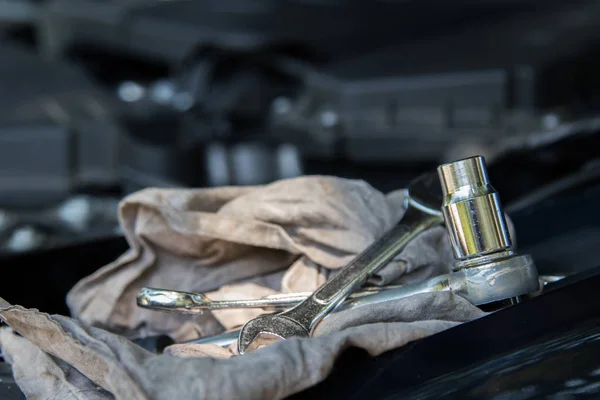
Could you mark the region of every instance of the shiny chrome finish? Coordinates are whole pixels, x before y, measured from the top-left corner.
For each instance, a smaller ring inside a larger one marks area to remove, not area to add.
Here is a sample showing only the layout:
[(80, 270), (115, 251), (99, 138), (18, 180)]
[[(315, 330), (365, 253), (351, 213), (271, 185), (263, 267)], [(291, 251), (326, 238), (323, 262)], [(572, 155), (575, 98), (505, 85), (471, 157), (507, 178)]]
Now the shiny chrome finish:
[[(480, 155), (440, 166), (438, 172), (442, 186), (444, 200), (442, 208), (448, 233), (456, 259), (454, 268), (455, 274), (463, 274), (468, 284), (466, 292), (458, 290), (455, 291), (476, 305), (485, 304), (491, 299), (497, 301), (539, 291), (539, 281), (534, 263), (530, 256), (518, 256), (514, 250), (498, 195), (489, 181), (484, 159)], [(493, 279), (485, 279), (491, 274)]]
[(208, 344), (217, 345), (223, 347), (228, 347), (238, 339), (239, 335), (239, 330), (232, 331), (220, 334), (209, 336), (187, 341), (182, 343), (189, 344)]
[[(400, 223), (357, 257), (337, 275), (312, 294), (277, 295), (255, 300), (212, 302), (203, 295), (168, 291), (144, 293), (141, 306), (157, 306), (163, 309), (199, 311), (208, 306), (212, 309), (236, 307), (289, 307), (293, 302), (302, 301), (290, 309), (279, 314), (263, 315), (248, 322), (239, 332), (238, 349), (240, 354), (289, 337), (309, 337), (316, 324), (330, 313), (399, 299), (421, 293), (444, 291), (452, 291), (476, 305), (481, 305), (519, 297), (539, 290), (539, 280), (533, 260), (528, 255), (520, 256), (514, 251), (498, 195), (490, 184), (483, 157), (473, 157), (440, 166), (437, 171), (442, 184), (443, 199), (436, 195), (434, 174), (423, 175), (410, 185), (407, 196), (407, 210)], [(440, 224), (444, 219), (456, 259), (454, 272), (416, 284), (390, 288), (372, 293), (353, 293), (364, 284), (367, 278), (389, 262), (416, 236), (433, 225)], [(228, 346), (236, 335), (233, 331), (226, 334), (198, 340), (194, 343), (217, 343)]]
[[(279, 310), (288, 309), (300, 303), (310, 296), (311, 292), (289, 293), (270, 295), (255, 299), (223, 300), (212, 300), (204, 294), (200, 293), (193, 293), (170, 290), (151, 288), (146, 288), (141, 289), (137, 297), (137, 304), (139, 307), (157, 310), (196, 314), (201, 314), (206, 310), (236, 309), (251, 308), (260, 308), (266, 310)], [(357, 298), (381, 291), (394, 289), (400, 286), (390, 285), (385, 287), (366, 287), (350, 295), (348, 299)]]
[[(414, 284), (400, 286), (350, 299), (336, 309), (335, 313), (347, 310), (371, 306), (375, 304), (393, 301), (419, 294), (435, 292), (451, 291), (468, 300), (475, 305), (482, 305), (508, 299), (516, 298), (537, 291), (537, 271), (530, 255), (513, 257), (500, 262), (494, 262), (480, 268), (466, 268), (456, 272), (431, 278), (426, 281)], [(193, 340), (186, 343), (213, 344), (228, 347), (238, 338), (240, 330)], [(325, 315), (324, 320), (329, 317)]]
[(534, 262), (529, 255), (523, 255), (488, 263), (476, 268), (465, 268), (449, 274), (440, 275), (418, 283), (399, 286), (387, 290), (383, 290), (349, 300), (336, 309), (336, 312), (400, 299), (424, 293), (451, 291), (466, 299), (475, 305), (482, 305), (523, 295), (536, 291), (539, 285), (537, 281), (538, 277)]
[(400, 299), (417, 294), (446, 291), (451, 291), (466, 299), (475, 305), (481, 305), (527, 294), (538, 290), (537, 271), (533, 261), (529, 255), (512, 257), (510, 259), (490, 263), (477, 268), (465, 268), (455, 272), (431, 278), (426, 281), (368, 295), (347, 302), (336, 311), (355, 308)]
[(138, 294), (137, 299), (137, 305), (144, 308), (167, 311), (172, 311), (195, 314), (201, 314), (206, 310), (214, 310), (238, 308), (253, 308), (274, 309), (289, 308), (308, 297), (310, 293), (277, 294), (256, 299), (238, 300), (212, 300), (202, 293), (193, 293), (152, 288), (142, 288)]
[(442, 165), (438, 169), (444, 197), (442, 208), (448, 232), (455, 256), (459, 260), (464, 260), (474, 257), (509, 249), (512, 245), (506, 222), (501, 207), (498, 195), (489, 182), (484, 159), (478, 156)]
[(439, 210), (441, 199), (435, 195), (431, 185), (435, 181), (431, 175), (425, 175), (412, 182), (408, 190), (409, 206), (402, 220), (380, 239), (355, 258), (352, 262), (300, 304), (289, 310), (279, 314), (263, 315), (248, 321), (241, 330), (238, 342), (238, 352), (242, 354), (273, 342), (293, 337), (308, 337), (315, 326), (319, 322), (366, 282), (367, 278), (391, 261), (413, 238), (432, 226), (443, 223), (443, 219)]

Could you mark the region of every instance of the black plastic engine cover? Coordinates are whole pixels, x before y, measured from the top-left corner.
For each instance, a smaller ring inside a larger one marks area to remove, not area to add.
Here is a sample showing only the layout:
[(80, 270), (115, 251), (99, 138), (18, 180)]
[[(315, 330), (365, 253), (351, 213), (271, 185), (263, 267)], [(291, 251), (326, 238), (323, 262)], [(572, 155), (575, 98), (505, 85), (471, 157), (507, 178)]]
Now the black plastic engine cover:
[(600, 64), (600, 52), (595, 44), (600, 38), (600, 30), (595, 22), (600, 12), (600, 4), (582, 1), (559, 5), (549, 3), (544, 7), (497, 17), (494, 21), (475, 21), (450, 34), (434, 35), (430, 38), (378, 49), (369, 54), (347, 59), (318, 68), (304, 68), (304, 86), (294, 99), (281, 99), (275, 104), (271, 120), (272, 133), (297, 145), (306, 156), (325, 159), (343, 156), (356, 162), (427, 161), (439, 162), (463, 157), (477, 152), (492, 156), (502, 140), (548, 128), (573, 115), (582, 115), (595, 109), (599, 99), (594, 94), (600, 86), (596, 72)]
[(36, 206), (63, 198), (71, 190), (87, 186), (113, 186), (118, 180), (117, 142), (120, 128), (114, 118), (118, 108), (114, 100), (89, 79), (85, 72), (73, 65), (60, 61), (48, 61), (23, 48), (0, 44), (0, 110), (0, 202), (2, 206), (15, 207)]
[(57, 55), (74, 46), (102, 46), (105, 50), (120, 51), (175, 62), (179, 62), (194, 52), (207, 47), (214, 47), (245, 52), (255, 52), (262, 49), (301, 49), (312, 55), (330, 60), (338, 59), (400, 40), (431, 34), (472, 17), (495, 16), (505, 11), (530, 7), (540, 0), (518, 1), (482, 1), (435, 2), (435, 7), (422, 1), (376, 1), (366, 4), (359, 0), (336, 1), (286, 0), (239, 0), (223, 2), (218, 0), (191, 1), (115, 0), (100, 1), (84, 0), (75, 2), (68, 0), (55, 0), (47, 3), (41, 10), (40, 29), (43, 46), (47, 53)]

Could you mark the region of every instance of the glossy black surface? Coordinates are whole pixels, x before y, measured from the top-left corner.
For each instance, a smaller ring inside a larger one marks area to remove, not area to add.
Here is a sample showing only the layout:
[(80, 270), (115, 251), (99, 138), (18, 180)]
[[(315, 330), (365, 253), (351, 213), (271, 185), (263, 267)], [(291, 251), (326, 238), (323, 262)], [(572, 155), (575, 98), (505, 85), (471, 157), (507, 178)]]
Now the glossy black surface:
[(519, 399), (552, 396), (561, 398), (579, 395), (600, 395), (600, 327), (596, 318), (563, 335), (557, 336), (551, 335), (531, 345), (509, 354), (496, 358), (477, 366), (453, 373), (405, 394), (399, 394), (394, 398), (435, 399), (443, 397), (453, 397), (466, 399), (489, 398), (512, 398)]
[(127, 243), (123, 237), (114, 237), (105, 239), (47, 250), (41, 250), (21, 255), (5, 256), (0, 256), (0, 263), (2, 267), (3, 275), (0, 281), (0, 296), (12, 304), (18, 304), (28, 308), (36, 308), (51, 314), (70, 315), (65, 302), (66, 294), (78, 281), (94, 272), (101, 267), (113, 261), (128, 249)]
[(580, 391), (593, 394), (598, 390), (596, 382), (600, 361), (600, 332), (597, 327), (600, 316), (600, 300), (597, 295), (600, 274), (539, 297), (430, 337), (400, 349), (388, 352), (376, 358), (370, 358), (366, 353), (354, 350), (346, 353), (336, 364), (333, 374), (321, 384), (291, 397), (295, 399), (306, 398), (386, 399), (407, 398), (471, 398), (526, 399), (549, 395), (571, 395), (566, 392)]

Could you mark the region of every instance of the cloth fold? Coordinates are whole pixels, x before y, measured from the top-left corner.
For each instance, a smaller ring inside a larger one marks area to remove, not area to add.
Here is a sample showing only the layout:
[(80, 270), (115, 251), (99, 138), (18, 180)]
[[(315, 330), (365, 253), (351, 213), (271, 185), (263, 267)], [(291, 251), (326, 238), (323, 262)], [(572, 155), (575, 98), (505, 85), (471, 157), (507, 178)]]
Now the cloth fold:
[[(0, 299), (0, 318), (12, 327), (0, 329), (0, 343), (5, 359), (12, 363), (15, 379), (29, 399), (56, 398), (57, 393), (73, 399), (206, 399), (280, 399), (305, 389), (323, 380), (330, 372), (338, 355), (350, 347), (362, 348), (374, 356), (481, 316), (485, 314), (465, 300), (449, 292), (422, 294), (380, 305), (361, 313), (341, 313), (334, 319), (324, 320), (317, 336), (309, 339), (293, 338), (244, 355), (231, 357), (215, 345), (175, 346), (172, 351), (160, 356), (150, 353), (122, 337), (63, 316), (53, 316), (11, 305)], [(380, 317), (386, 322), (368, 323)], [(14, 336), (13, 329), (24, 337)], [(369, 314), (379, 317), (365, 319)]]
[[(310, 292), (322, 285), (328, 278), (400, 220), (404, 212), (404, 190), (384, 195), (363, 181), (321, 176), (310, 176), (279, 181), (269, 185), (249, 187), (230, 187), (203, 189), (146, 189), (128, 196), (120, 204), (120, 222), (131, 249), (119, 259), (78, 283), (69, 293), (67, 301), (73, 316), (92, 326), (103, 327), (133, 338), (167, 333), (177, 341), (184, 341), (238, 327), (250, 318), (260, 315), (263, 310), (240, 310), (220, 311), (193, 317), (140, 309), (135, 304), (136, 293), (145, 286), (193, 292), (204, 292), (214, 299), (259, 297), (262, 293), (285, 292)], [(453, 258), (443, 227), (435, 227), (419, 236), (391, 263), (372, 278), (371, 282), (380, 285), (415, 281), (449, 271)]]
[[(16, 381), (29, 398), (116, 399), (230, 398), (251, 399), (280, 399), (324, 380), (331, 370), (338, 355), (349, 347), (360, 347), (374, 356), (486, 314), (465, 300), (449, 292), (422, 294), (371, 306), (339, 312), (319, 323), (312, 339), (293, 338), (238, 357), (233, 346), (227, 350), (214, 345), (177, 344), (167, 348), (162, 356), (152, 354), (127, 339), (167, 333), (178, 342), (237, 328), (263, 310), (221, 310), (198, 315), (158, 312), (136, 307), (137, 292), (144, 286), (204, 293), (215, 300), (253, 298), (281, 292), (312, 292), (401, 219), (404, 211), (404, 190), (384, 195), (362, 181), (318, 176), (290, 179), (263, 186), (204, 189), (147, 189), (130, 195), (121, 202), (119, 218), (130, 249), (118, 259), (78, 283), (68, 294), (67, 302), (75, 319), (12, 306), (0, 298), (0, 318), (11, 327), (0, 329), (0, 347), (6, 360), (12, 364)], [(399, 255), (370, 280), (372, 284), (410, 283), (450, 271), (454, 259), (443, 227), (433, 227), (415, 238)]]

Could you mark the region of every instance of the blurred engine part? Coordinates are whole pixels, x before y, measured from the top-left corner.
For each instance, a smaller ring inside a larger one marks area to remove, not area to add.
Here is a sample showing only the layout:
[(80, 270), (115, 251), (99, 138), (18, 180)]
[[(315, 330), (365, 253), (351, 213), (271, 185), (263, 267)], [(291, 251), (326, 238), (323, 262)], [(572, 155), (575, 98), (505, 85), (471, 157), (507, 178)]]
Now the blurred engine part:
[(184, 186), (253, 185), (302, 174), (299, 156), (293, 147), (271, 140), (264, 128), (272, 99), (294, 87), (295, 83), (277, 68), (277, 60), (272, 57), (259, 57), (253, 62), (217, 52), (212, 52), (200, 56), (182, 70), (176, 78), (157, 80), (149, 83), (130, 81), (124, 81), (117, 85), (116, 92), (124, 107), (123, 121), (128, 129), (122, 143), (123, 172), (127, 191), (146, 186)]
[[(92, 74), (106, 81), (111, 72), (98, 67), (98, 60), (124, 56), (123, 65), (144, 59), (145, 65), (158, 64), (171, 66), (170, 81), (159, 75), (149, 81), (136, 80), (126, 74), (116, 89), (121, 100), (127, 104), (126, 119), (130, 134), (124, 138), (124, 172), (129, 190), (148, 185), (189, 185), (258, 184), (289, 176), (292, 170), (301, 171), (299, 162), (291, 161), (280, 168), (281, 158), (292, 160), (297, 152), (285, 139), (273, 138), (264, 130), (273, 99), (292, 96), (299, 84), (293, 60), (308, 65), (319, 66), (367, 52), (376, 47), (447, 31), (472, 19), (489, 19), (531, 8), (542, 1), (462, 1), (459, 8), (456, 3), (436, 5), (436, 12), (416, 1), (399, 2), (377, 1), (366, 7), (362, 1), (237, 0), (224, 5), (218, 1), (156, 1), (152, 0), (106, 1), (84, 1), (52, 0), (40, 7), (37, 28), (41, 51), (51, 57), (70, 56), (87, 66)], [(261, 160), (251, 171), (244, 160)]]
[[(213, 84), (213, 75), (206, 75), (203, 83), (192, 86), (181, 84), (187, 80), (161, 79), (150, 83), (124, 81), (116, 86), (117, 96), (123, 104), (122, 122), (127, 129), (120, 141), (121, 171), (125, 192), (130, 192), (149, 186), (173, 187), (186, 186), (252, 185), (266, 183), (278, 179), (301, 175), (303, 170), (298, 152), (291, 146), (271, 141), (262, 128), (265, 122), (266, 111), (244, 112), (245, 105), (253, 102), (255, 107), (268, 109), (269, 101), (252, 99), (241, 101), (245, 94), (252, 92), (248, 86), (236, 80), (225, 85)], [(198, 96), (199, 92), (190, 93), (189, 87), (197, 88), (205, 83), (213, 94), (206, 96)], [(266, 83), (263, 92), (267, 92), (269, 87)]]
[(13, 27), (16, 25), (33, 24), (35, 15), (36, 7), (42, 0), (0, 0), (0, 30)]
[(543, 199), (552, 198), (561, 193), (583, 188), (596, 181), (600, 175), (600, 155), (597, 150), (600, 145), (600, 117), (590, 117), (562, 124), (555, 129), (535, 132), (507, 140), (499, 147), (490, 172), (502, 189), (503, 196), (514, 202), (512, 210), (525, 208)]
[(35, 28), (39, 7), (44, 0), (0, 0), (0, 40), (8, 40), (17, 43), (23, 44), (29, 47), (33, 47), (36, 39)]
[(455, 33), (381, 49), (369, 55), (343, 61), (321, 68), (306, 68), (303, 74), (304, 87), (295, 98), (278, 98), (272, 103), (271, 130), (276, 137), (284, 138), (300, 148), (301, 153), (313, 158), (326, 159), (345, 157), (355, 162), (416, 161), (441, 161), (477, 154), (493, 157), (504, 140), (513, 140), (523, 134), (544, 129), (555, 129), (564, 119), (591, 112), (598, 101), (596, 93), (600, 87), (596, 72), (600, 64), (600, 52), (595, 44), (600, 38), (600, 31), (594, 17), (600, 10), (598, 2), (570, 2), (560, 5), (550, 5), (531, 11), (463, 27)]
[(267, 183), (279, 179), (289, 178), (301, 175), (303, 171), (300, 156), (295, 147), (288, 145), (271, 146), (260, 141), (251, 141), (228, 144), (216, 141), (193, 147), (182, 147), (168, 137), (168, 131), (162, 141), (147, 137), (135, 137), (131, 134), (124, 138), (121, 150), (125, 156), (121, 170), (124, 188), (126, 194), (149, 186), (166, 187), (247, 185), (255, 185)]
[(87, 188), (108, 188), (118, 184), (118, 149), (119, 127), (112, 115), (116, 114), (115, 103), (109, 95), (95, 85), (84, 72), (72, 65), (62, 62), (47, 61), (23, 49), (2, 44), (0, 48), (0, 91), (4, 94), (0, 113), (0, 207), (35, 207), (63, 199), (75, 191)]
[[(72, 2), (53, 0), (40, 5), (37, 26), (41, 48), (47, 56), (71, 56), (103, 83), (114, 87), (113, 97), (93, 96), (107, 109), (105, 121), (118, 117), (127, 129), (117, 136), (121, 160), (118, 176), (128, 192), (147, 186), (206, 186), (259, 184), (304, 173), (327, 173), (372, 180), (387, 170), (384, 189), (401, 187), (406, 181), (390, 181), (389, 174), (411, 176), (430, 163), (479, 153), (491, 158), (528, 133), (546, 129), (552, 130), (590, 103), (584, 89), (593, 87), (594, 50), (590, 44), (597, 31), (588, 17), (599, 6), (582, 1), (559, 6), (538, 1), (493, 1), (440, 5), (433, 13), (430, 6), (417, 2), (378, 2), (366, 12), (361, 2), (237, 1), (225, 7), (215, 2), (161, 2), (149, 0)], [(43, 170), (55, 169), (41, 182), (49, 186), (78, 189), (80, 178), (67, 179), (66, 171), (77, 163), (88, 163), (90, 155), (72, 155), (74, 124), (55, 123), (62, 118), (57, 106), (46, 106), (53, 130), (27, 122), (14, 125), (17, 137), (36, 136), (35, 142), (56, 148)], [(127, 70), (117, 55), (138, 61), (137, 67)], [(103, 52), (106, 63), (90, 55)], [(533, 40), (543, 32), (550, 41)], [(314, 29), (304, 29), (309, 20)], [(79, 107), (87, 101), (72, 101)]]
[(120, 235), (119, 226), (117, 216), (118, 198), (79, 195), (70, 197), (56, 205), (36, 208), (31, 210), (0, 210), (0, 253), (20, 253), (52, 247), (61, 246)]
[(191, 1), (123, 0), (91, 1), (51, 0), (40, 9), (39, 30), (41, 45), (47, 55), (58, 56), (74, 49), (81, 51), (83, 47), (92, 47), (114, 52), (124, 52), (141, 57), (158, 59), (177, 64), (199, 51), (209, 48), (217, 48), (237, 52), (292, 52), (330, 60), (370, 50), (375, 44), (379, 46), (417, 35), (426, 35), (446, 29), (474, 17), (480, 18), (489, 17), (516, 10), (530, 8), (545, 2), (538, 0), (508, 1), (504, 0), (476, 1), (435, 2), (435, 12), (431, 12), (431, 6), (418, 1), (370, 1), (368, 8), (361, 0), (239, 0), (224, 2), (217, 0)]
[[(69, 56), (85, 66), (95, 77), (113, 85), (125, 108), (124, 117), (129, 133), (123, 137), (123, 173), (127, 192), (146, 186), (201, 186), (259, 184), (305, 172), (301, 161), (305, 155), (301, 144), (288, 141), (286, 135), (272, 135), (265, 129), (273, 104), (295, 96), (308, 68), (320, 68), (391, 44), (442, 34), (474, 20), (486, 21), (535, 9), (544, 3), (538, 0), (516, 1), (494, 0), (483, 2), (471, 1), (437, 4), (433, 13), (430, 5), (414, 1), (393, 2), (377, 0), (366, 7), (362, 1), (238, 0), (224, 5), (217, 1), (157, 1), (153, 0), (105, 1), (85, 1), (51, 0), (40, 6), (37, 27), (41, 51), (49, 57)], [(323, 114), (324, 125), (336, 124), (336, 113)], [(155, 75), (144, 73), (153, 64), (165, 73)], [(140, 67), (124, 71), (136, 63), (141, 63)], [(320, 148), (327, 149), (330, 143), (319, 144)], [(111, 67), (105, 60), (115, 61)], [(249, 169), (248, 160), (255, 160)]]

